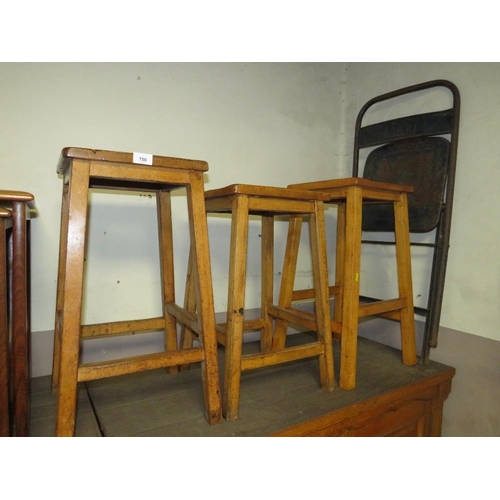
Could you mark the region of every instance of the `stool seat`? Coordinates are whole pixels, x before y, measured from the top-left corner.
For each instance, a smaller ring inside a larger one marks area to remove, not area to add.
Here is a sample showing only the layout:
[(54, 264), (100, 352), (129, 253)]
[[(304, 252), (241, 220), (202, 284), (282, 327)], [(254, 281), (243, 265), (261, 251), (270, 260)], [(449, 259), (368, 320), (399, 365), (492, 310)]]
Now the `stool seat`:
[(235, 195), (243, 195), (258, 198), (273, 198), (280, 199), (301, 200), (326, 201), (330, 198), (328, 194), (321, 192), (315, 192), (311, 190), (304, 192), (304, 189), (295, 189), (283, 187), (265, 186), (246, 184), (234, 184), (219, 188), (205, 191), (205, 199), (210, 199), (230, 196)]
[[(329, 287), (329, 294), (335, 297), (334, 318), (332, 331), (337, 334), (340, 322), (341, 358), (339, 387), (349, 390), (355, 388), (357, 340), (359, 318), (374, 315), (378, 315), (401, 322), (402, 355), (404, 364), (413, 365), (417, 364), (416, 351), (413, 296), (407, 195), (414, 190), (411, 186), (387, 183), (357, 177), (310, 182), (290, 185), (290, 189), (320, 190), (329, 196), (327, 202), (338, 205), (336, 267), (336, 283), (334, 287)], [(359, 297), (362, 223), (362, 203), (392, 203), (395, 217), (396, 259), (399, 295), (396, 299), (382, 300), (366, 304), (360, 303)], [(290, 301), (304, 297), (304, 291), (290, 291)], [(297, 233), (291, 237), (297, 238), (301, 235)]]
[[(177, 371), (179, 366), (188, 363), (201, 362), (201, 374), (206, 419), (209, 424), (215, 424), (221, 420), (221, 408), (214, 310), (204, 196), (203, 173), (208, 170), (208, 164), (204, 161), (159, 156), (155, 155), (77, 148), (64, 148), (56, 170), (64, 177), (54, 351), (53, 387), (58, 390), (58, 404), (56, 436), (74, 435), (77, 383), (156, 368), (167, 368), (169, 372)], [(89, 188), (146, 192), (156, 194), (159, 238), (160, 266), (163, 312), (160, 317), (87, 325), (81, 325), (88, 200)], [(189, 315), (175, 302), (171, 191), (178, 188), (186, 188), (189, 225), (188, 232), (192, 247), (195, 293), (198, 315)], [(80, 341), (101, 336), (148, 332), (152, 330), (163, 330), (165, 334), (165, 351), (104, 362), (82, 364), (79, 359)], [(201, 341), (199, 347), (185, 350), (178, 347), (177, 326), (187, 323), (198, 332)]]
[[(334, 387), (334, 374), (332, 340), (330, 330), (328, 284), (326, 260), (326, 245), (324, 231), (324, 214), (323, 201), (329, 197), (323, 193), (277, 187), (242, 184), (235, 184), (205, 192), (207, 213), (231, 213), (231, 229), (228, 298), (226, 321), (217, 325), (217, 341), (225, 348), (224, 379), (222, 395), (223, 415), (228, 420), (239, 418), (239, 407), (241, 376), (242, 372), (296, 360), (314, 357), (318, 358), (320, 385), (323, 390), (331, 391)], [(295, 276), (295, 264), (288, 256), (299, 247), (299, 241), (290, 241), (285, 251), (279, 302), (274, 305), (274, 217), (288, 215), (290, 228), (302, 223), (302, 216), (309, 216), (309, 221), (316, 314), (307, 313), (290, 307), (283, 299), (287, 297), (287, 291), (293, 284)], [(248, 228), (250, 215), (261, 216), (261, 309), (259, 319), (245, 319), (245, 299), (246, 267), (248, 248)], [(272, 321), (289, 323), (312, 329), (317, 332), (317, 341), (301, 346), (285, 347), (286, 332), (279, 348), (274, 346)], [(260, 353), (243, 354), (243, 334), (249, 331), (260, 331)], [(192, 345), (194, 335), (186, 329), (182, 342), (185, 347)], [(186, 286), (191, 296), (185, 301), (192, 306), (192, 287)]]

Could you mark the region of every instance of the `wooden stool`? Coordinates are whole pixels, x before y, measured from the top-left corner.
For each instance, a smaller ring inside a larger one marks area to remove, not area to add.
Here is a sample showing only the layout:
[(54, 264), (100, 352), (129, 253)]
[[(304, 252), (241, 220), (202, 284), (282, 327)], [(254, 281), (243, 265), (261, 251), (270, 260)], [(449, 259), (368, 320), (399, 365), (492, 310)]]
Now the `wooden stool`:
[[(77, 388), (77, 382), (86, 381), (163, 367), (176, 367), (186, 363), (201, 362), (201, 374), (205, 407), (205, 417), (209, 424), (215, 424), (221, 420), (221, 410), (215, 322), (204, 196), (203, 172), (208, 170), (207, 162), (166, 157), (87, 149), (65, 148), (56, 169), (64, 178), (54, 351), (53, 388), (58, 387), (58, 404), (56, 430), (56, 436), (74, 435)], [(163, 301), (163, 316), (155, 318), (81, 326), (84, 262), (89, 187), (105, 189), (117, 189), (156, 193), (157, 205)], [(175, 303), (174, 272), (171, 209), (171, 190), (186, 187), (189, 218), (189, 231), (194, 259), (194, 275), (198, 315), (188, 314)], [(83, 364), (79, 363), (80, 339), (133, 332), (138, 333), (153, 330), (165, 330), (166, 352), (97, 363)], [(176, 325), (187, 323), (198, 332), (201, 340), (199, 347), (185, 350), (178, 350)]]
[[(314, 182), (290, 185), (290, 189), (320, 190), (328, 194), (328, 202), (338, 206), (336, 269), (336, 287), (330, 287), (330, 295), (335, 295), (334, 320), (332, 324), (332, 332), (338, 332), (338, 324), (340, 321), (341, 359), (339, 387), (349, 390), (355, 388), (358, 323), (360, 317), (376, 315), (399, 321), (401, 325), (402, 353), (403, 363), (410, 366), (417, 364), (416, 351), (413, 297), (407, 195), (413, 190), (410, 186), (382, 183), (356, 177), (352, 178)], [(396, 256), (399, 296), (393, 299), (361, 304), (359, 299), (362, 209), (363, 203), (381, 203), (393, 203), (395, 219)], [(289, 292), (288, 300), (292, 301), (303, 297), (300, 291)], [(289, 238), (300, 238), (300, 226)]]
[(31, 193), (16, 191), (8, 191), (0, 190), (0, 270), (0, 422), (0, 435), (10, 435), (22, 437), (29, 436), (30, 404), (29, 406), (30, 387), (29, 346), (29, 260), (30, 210), (35, 208), (34, 197)]
[[(229, 271), (228, 301), (226, 323), (217, 325), (219, 343), (225, 346), (225, 359), (223, 393), (223, 415), (228, 420), (238, 419), (241, 372), (305, 358), (318, 357), (321, 388), (330, 391), (334, 388), (334, 368), (330, 322), (323, 200), (328, 198), (324, 193), (280, 188), (237, 184), (205, 192), (207, 213), (228, 213), (232, 214)], [(280, 296), (277, 306), (273, 305), (274, 216), (289, 216), (289, 231), (295, 231), (302, 222), (302, 216), (307, 215), (309, 219), (316, 314), (309, 314), (299, 310), (283, 307), (283, 300), (287, 295), (288, 288), (293, 287), (295, 272), (295, 263), (288, 258), (290, 247), (299, 247), (299, 241), (290, 238), (286, 249)], [(261, 263), (262, 274), (261, 285), (261, 318), (244, 321), (246, 269), (249, 215), (262, 216)], [(287, 347), (283, 344), (279, 349), (272, 349), (272, 319), (302, 326), (317, 332), (317, 341), (299, 346)], [(242, 354), (243, 332), (261, 330), (261, 352), (254, 354)], [(192, 344), (192, 332), (184, 331), (181, 339), (186, 347)], [(192, 288), (188, 283), (187, 307), (193, 307)]]

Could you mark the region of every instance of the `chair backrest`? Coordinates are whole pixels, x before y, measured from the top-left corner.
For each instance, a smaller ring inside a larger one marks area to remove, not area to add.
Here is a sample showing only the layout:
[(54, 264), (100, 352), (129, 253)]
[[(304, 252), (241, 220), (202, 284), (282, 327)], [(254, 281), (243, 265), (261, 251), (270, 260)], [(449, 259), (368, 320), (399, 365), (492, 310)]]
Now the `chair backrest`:
[[(447, 80), (435, 80), (403, 88), (374, 98), (364, 105), (358, 115), (355, 128), (353, 176), (359, 176), (359, 158), (361, 149), (376, 147), (367, 156), (362, 175), (365, 178), (399, 184), (408, 184), (414, 186), (414, 192), (408, 197), (410, 225), (410, 232), (429, 232), (436, 228), (441, 220), (450, 222), (453, 196), (457, 150), (460, 103), (460, 97), (457, 87)], [(452, 107), (448, 109), (401, 117), (365, 126), (361, 125), (365, 114), (373, 105), (399, 97), (435, 87), (445, 87), (451, 91), (453, 102)], [(363, 206), (363, 231), (392, 231), (394, 227), (393, 206), (372, 204)]]

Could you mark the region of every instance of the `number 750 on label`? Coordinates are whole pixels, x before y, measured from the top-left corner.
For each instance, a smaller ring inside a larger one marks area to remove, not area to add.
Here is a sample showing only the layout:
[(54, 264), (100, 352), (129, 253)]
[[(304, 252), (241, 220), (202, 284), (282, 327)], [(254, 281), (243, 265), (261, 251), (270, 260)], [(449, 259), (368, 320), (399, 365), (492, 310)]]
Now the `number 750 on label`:
[(142, 153), (134, 152), (133, 155), (133, 163), (148, 165), (152, 165), (153, 163), (153, 155), (151, 154)]

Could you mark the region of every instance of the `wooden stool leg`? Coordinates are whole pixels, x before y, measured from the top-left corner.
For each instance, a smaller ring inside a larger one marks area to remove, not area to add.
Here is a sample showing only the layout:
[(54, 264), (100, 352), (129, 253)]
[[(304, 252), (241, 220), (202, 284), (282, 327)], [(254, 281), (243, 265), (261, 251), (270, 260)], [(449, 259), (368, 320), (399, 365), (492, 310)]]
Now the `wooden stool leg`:
[(223, 415), (228, 420), (238, 419), (241, 373), (245, 293), (246, 270), (248, 237), (248, 219), (249, 215), (248, 204), (248, 198), (244, 196), (237, 196), (233, 203), (231, 232), (227, 317), (223, 395)]
[(360, 262), (361, 234), (362, 210), (362, 193), (359, 188), (348, 188), (346, 202), (346, 216), (344, 266), (342, 293), (342, 322), (340, 375), (339, 386), (343, 389), (350, 390), (355, 387), (358, 325), (359, 303), (359, 284)]
[[(194, 251), (191, 244), (190, 251), (187, 272), (185, 290), (184, 309), (188, 312), (196, 312), (196, 307), (195, 276), (193, 263), (194, 257)], [(180, 349), (187, 349), (193, 347), (193, 344), (195, 336), (192, 330), (191, 330), (183, 323), (180, 330)], [(180, 371), (184, 371), (189, 370), (190, 366), (188, 363), (180, 366)]]
[(65, 264), (64, 272), (65, 278), (63, 288), (64, 303), (61, 313), (61, 337), (58, 402), (58, 408), (56, 426), (56, 436), (70, 436), (74, 435), (76, 412), (77, 382), (82, 306), (84, 259), (88, 200), (89, 162), (79, 161), (74, 161), (70, 179), (68, 205), (68, 217), (69, 225), (67, 233)]
[(340, 323), (342, 319), (342, 287), (344, 272), (345, 244), (345, 204), (339, 204), (337, 210), (337, 228), (336, 245), (335, 268), (335, 286), (338, 291), (335, 295), (334, 302), (334, 319)]
[(56, 312), (56, 317), (54, 333), (53, 359), (52, 380), (52, 389), (53, 393), (57, 389), (59, 382), (60, 352), (61, 336), (62, 309), (64, 301), (64, 283), (66, 263), (67, 247), (68, 221), (69, 212), (68, 208), (69, 184), (64, 183), (63, 188), (61, 211), (60, 237), (59, 250), (58, 276), (57, 283)]
[(12, 233), (13, 240), (12, 261), (12, 355), (14, 392), (13, 397), (15, 436), (29, 436), (29, 377), (28, 300), (27, 277), (27, 240), (26, 203), (14, 202), (12, 209), (13, 228)]
[[(161, 191), (157, 193), (157, 205), (160, 263), (162, 282), (162, 301), (163, 315), (165, 319), (165, 347), (167, 351), (174, 351), (178, 349), (176, 320), (172, 315), (167, 312), (166, 303), (175, 303), (175, 287), (174, 266), (173, 243), (172, 218), (171, 207), (171, 195), (169, 191)], [(175, 373), (179, 371), (178, 366), (172, 366), (167, 368), (167, 373)]]
[(261, 260), (262, 264), (261, 291), (261, 316), (264, 322), (264, 326), (261, 330), (260, 342), (261, 352), (269, 352), (272, 348), (272, 319), (269, 315), (267, 310), (269, 305), (274, 304), (274, 217), (270, 216), (262, 216), (262, 233)]
[(6, 229), (4, 220), (0, 218), (0, 437), (6, 437), (10, 436), (10, 408), (9, 385), (9, 338), (8, 317), (7, 294), (8, 273), (7, 270), (7, 244)]
[[(280, 291), (278, 302), (279, 307), (287, 308), (291, 305), (300, 241), (301, 231), (303, 219), (303, 215), (292, 215), (289, 220), (289, 225), (281, 280)], [(282, 349), (285, 347), (288, 322), (278, 318), (276, 321), (273, 340), (273, 350)]]
[(196, 172), (191, 174), (191, 183), (187, 188), (187, 194), (191, 244), (194, 249), (194, 264), (196, 288), (198, 317), (202, 333), (199, 340), (205, 351), (205, 358), (201, 365), (206, 417), (209, 424), (215, 424), (221, 420), (221, 404), (215, 319), (209, 247), (208, 233), (205, 204), (203, 177), (202, 173)]
[(407, 305), (401, 312), (401, 336), (403, 364), (412, 366), (417, 363), (416, 351), (415, 328), (411, 260), (407, 198), (406, 194), (402, 194), (400, 201), (394, 203), (396, 252), (399, 294), (399, 297), (406, 299)]
[(324, 352), (319, 358), (319, 362), (320, 382), (322, 389), (331, 391), (334, 387), (334, 367), (330, 313), (329, 302), (328, 269), (326, 248), (325, 225), (323, 207), (321, 202), (315, 202), (315, 213), (311, 215), (309, 224), (310, 230), (311, 251), (315, 294), (315, 303), (318, 341), (322, 343), (324, 347)]

